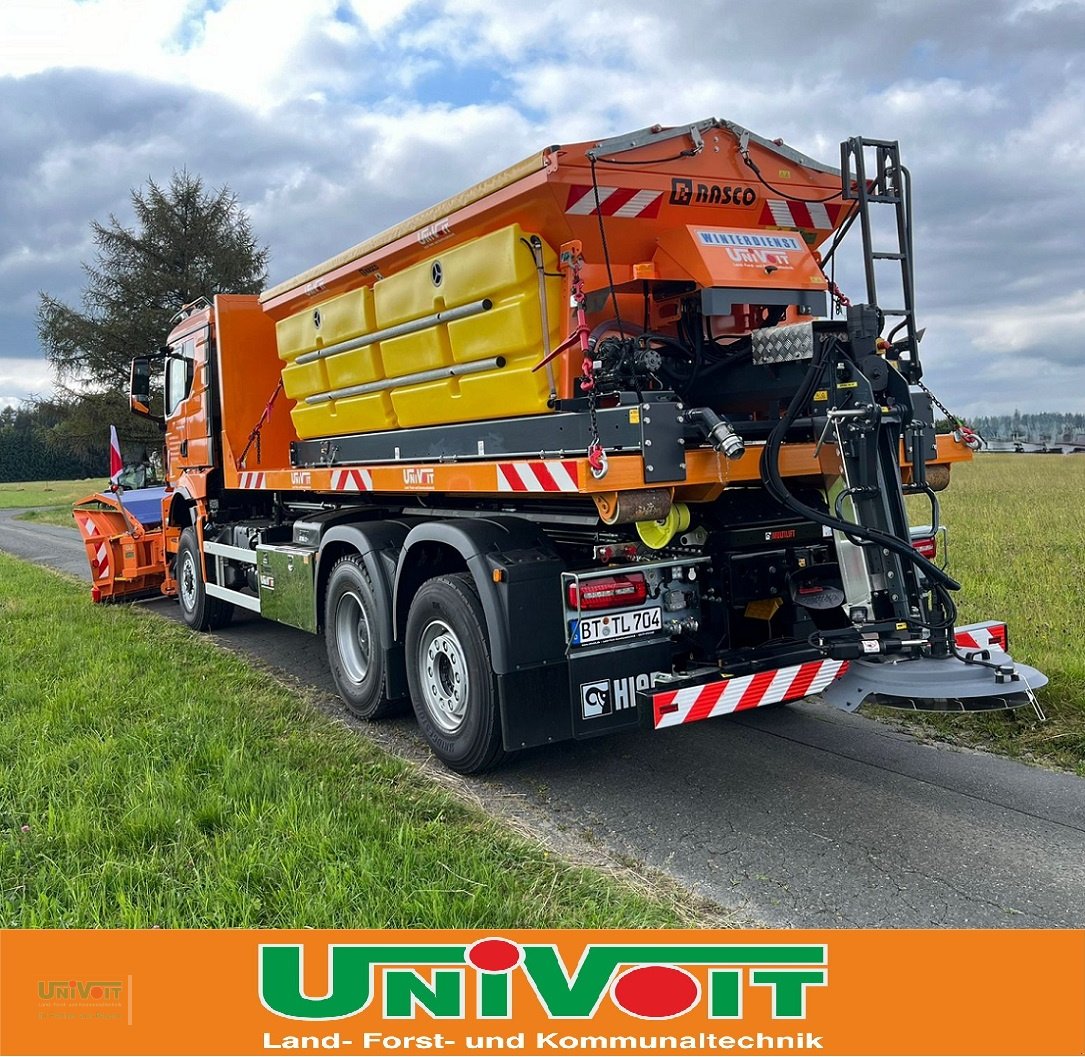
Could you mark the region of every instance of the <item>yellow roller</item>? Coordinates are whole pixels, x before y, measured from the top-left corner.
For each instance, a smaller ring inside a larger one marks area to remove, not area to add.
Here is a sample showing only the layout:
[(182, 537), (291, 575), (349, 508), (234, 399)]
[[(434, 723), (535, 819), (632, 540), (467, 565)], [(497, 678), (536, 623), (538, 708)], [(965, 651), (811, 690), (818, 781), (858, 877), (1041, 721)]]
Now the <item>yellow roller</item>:
[(657, 520), (636, 521), (637, 533), (644, 544), (654, 550), (660, 550), (667, 546), (676, 534), (688, 530), (690, 523), (690, 511), (687, 503), (675, 502), (664, 519)]

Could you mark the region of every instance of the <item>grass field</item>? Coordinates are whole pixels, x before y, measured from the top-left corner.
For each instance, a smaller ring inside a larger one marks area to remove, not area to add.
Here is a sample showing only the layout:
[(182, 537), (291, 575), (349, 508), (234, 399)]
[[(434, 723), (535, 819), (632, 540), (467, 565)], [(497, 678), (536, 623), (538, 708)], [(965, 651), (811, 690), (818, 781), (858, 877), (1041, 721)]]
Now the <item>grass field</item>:
[(75, 528), (70, 508), (76, 500), (103, 488), (109, 483), (106, 479), (88, 479), (84, 480), (48, 482), (28, 482), (0, 484), (0, 509), (27, 507), (34, 508), (20, 516), (20, 520)]
[(643, 895), (615, 877), (558, 862), (321, 713), (312, 702), (212, 643), (136, 607), (92, 607), (85, 587), (0, 554), (0, 622), (4, 629), (0, 676), (0, 925), (46, 927), (651, 927), (681, 924), (684, 917), (672, 904)]
[(103, 478), (69, 481), (5, 483), (0, 485), (0, 509), (8, 509), (21, 507), (69, 507), (78, 499), (106, 487), (108, 481)]
[(972, 464), (955, 466), (950, 488), (942, 494), (942, 518), (949, 528), (950, 571), (963, 585), (957, 597), (961, 624), (983, 619), (1003, 619), (1009, 622), (1011, 653), (1045, 672), (1052, 680), (1039, 696), (1050, 721), (1040, 724), (1028, 708), (989, 716), (952, 716), (921, 719), (921, 726), (942, 737), (1041, 760), (1085, 773), (1085, 653), (1079, 645), (1085, 605), (1085, 456), (978, 455)]

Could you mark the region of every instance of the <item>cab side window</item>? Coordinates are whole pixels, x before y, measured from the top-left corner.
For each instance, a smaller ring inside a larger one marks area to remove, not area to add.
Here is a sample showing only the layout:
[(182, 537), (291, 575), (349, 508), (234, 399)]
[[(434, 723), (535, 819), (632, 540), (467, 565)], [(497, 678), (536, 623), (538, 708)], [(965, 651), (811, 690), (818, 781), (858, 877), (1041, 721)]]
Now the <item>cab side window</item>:
[(173, 415), (179, 406), (188, 396), (191, 391), (194, 374), (193, 354), (194, 350), (190, 341), (172, 350), (166, 364), (165, 391), (166, 417)]

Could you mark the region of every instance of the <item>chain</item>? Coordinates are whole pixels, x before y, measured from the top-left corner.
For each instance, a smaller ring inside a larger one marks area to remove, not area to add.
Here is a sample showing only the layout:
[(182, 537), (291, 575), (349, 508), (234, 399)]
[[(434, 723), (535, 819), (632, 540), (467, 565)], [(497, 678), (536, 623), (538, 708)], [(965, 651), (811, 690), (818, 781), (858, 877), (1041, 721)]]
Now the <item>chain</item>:
[(590, 354), (585, 354), (582, 364), (583, 375), (580, 381), (581, 390), (587, 392), (589, 423), (589, 443), (587, 451), (587, 457), (593, 476), (598, 479), (604, 477), (608, 471), (607, 457), (600, 438), (597, 416), (597, 407), (598, 395), (594, 373), (594, 363)]
[(581, 368), (583, 374), (579, 380), (581, 391), (587, 394), (589, 421), (589, 442), (587, 450), (587, 457), (592, 475), (597, 479), (603, 478), (608, 472), (608, 460), (600, 438), (597, 416), (597, 392), (592, 351), (589, 344), (589, 333), (585, 309), (585, 298), (580, 269), (581, 262), (579, 258), (571, 262), (572, 273), (571, 298), (576, 314), (576, 335), (579, 339), (583, 356)]
[(600, 438), (597, 417), (597, 394), (593, 383), (588, 395), (589, 431), (589, 443), (587, 455), (592, 474), (598, 479), (606, 475), (608, 467), (607, 457)]
[(238, 470), (245, 466), (245, 461), (249, 451), (255, 443), (257, 465), (261, 463), (261, 431), (269, 418), (274, 404), (279, 394), (283, 389), (283, 380), (280, 376), (277, 386), (268, 401), (260, 418), (250, 434), (244, 449), (235, 464)]
[(970, 428), (957, 416), (952, 413), (938, 398), (928, 386), (924, 384), (921, 380), (917, 379), (915, 383), (931, 400), (936, 407), (954, 427), (954, 437), (963, 443), (972, 450), (977, 450), (982, 446), (983, 440), (980, 434)]
[(852, 302), (842, 291), (838, 285), (830, 278), (828, 282), (829, 291), (838, 310), (842, 310), (850, 307)]

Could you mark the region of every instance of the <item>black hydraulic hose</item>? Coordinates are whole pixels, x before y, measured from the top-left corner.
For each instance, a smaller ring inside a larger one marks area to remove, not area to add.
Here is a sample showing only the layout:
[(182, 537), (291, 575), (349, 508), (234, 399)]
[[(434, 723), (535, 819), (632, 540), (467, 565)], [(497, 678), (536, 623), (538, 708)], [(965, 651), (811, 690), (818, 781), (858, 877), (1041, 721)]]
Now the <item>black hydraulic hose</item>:
[(592, 187), (601, 245), (608, 281), (610, 296), (619, 333), (624, 337), (625, 333), (620, 313), (604, 223), (596, 171), (596, 159), (594, 155), (590, 155)]
[(788, 490), (779, 469), (780, 448), (784, 439), (801, 410), (808, 402), (818, 382), (826, 345), (817, 350), (803, 383), (793, 397), (784, 415), (768, 437), (761, 463), (765, 487), (771, 496), (791, 511), (814, 522), (846, 534), (878, 545), (909, 560), (927, 576), (944, 605), (948, 600), (951, 614), (956, 610), (946, 590), (959, 590), (960, 584), (943, 570), (919, 553), (911, 544), (885, 532), (842, 520), (802, 503)]
[(819, 203), (831, 201), (843, 197), (843, 190), (835, 191), (825, 197), (811, 198), (801, 198), (775, 187), (767, 181), (756, 164), (751, 157), (748, 149), (744, 150), (740, 149), (744, 163), (752, 170), (759, 181), (770, 191), (788, 200), (803, 203)]
[(985, 659), (973, 653), (969, 654), (963, 653), (958, 649), (954, 648), (953, 655), (964, 663), (976, 665), (990, 669), (999, 674), (1008, 674), (1013, 671), (1013, 665), (1003, 665), (990, 660), (989, 656)]
[(649, 331), (644, 333), (642, 336), (653, 343), (673, 349), (684, 355), (689, 356), (691, 352), (690, 348), (680, 340), (672, 336)]
[(752, 359), (752, 347), (747, 345), (735, 351), (726, 353), (718, 359), (709, 361), (703, 370), (703, 377), (707, 377), (721, 370), (727, 369)]
[(820, 262), (822, 269), (831, 261), (836, 251), (860, 212), (857, 209), (852, 211), (843, 224), (837, 231), (832, 243), (829, 248), (823, 256)]

